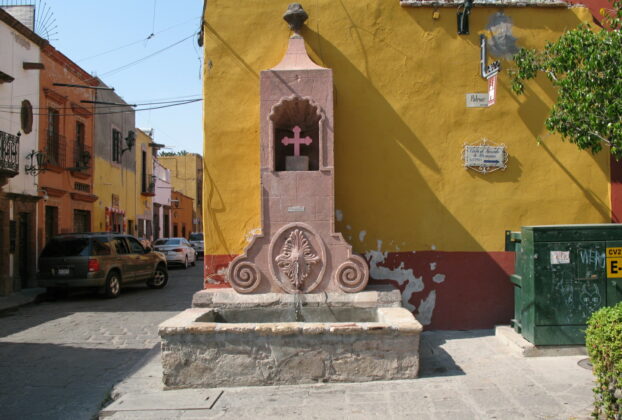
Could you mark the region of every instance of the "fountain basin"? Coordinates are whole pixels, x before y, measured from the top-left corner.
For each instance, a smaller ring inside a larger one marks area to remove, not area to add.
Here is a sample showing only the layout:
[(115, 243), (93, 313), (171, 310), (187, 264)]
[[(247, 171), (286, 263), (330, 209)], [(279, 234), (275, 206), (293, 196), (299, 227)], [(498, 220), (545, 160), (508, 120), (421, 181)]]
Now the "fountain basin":
[[(293, 315), (291, 310), (275, 308), (269, 314), (264, 307), (262, 316), (254, 309), (191, 308), (162, 323), (159, 328), (162, 344), (163, 381), (166, 388), (197, 388), (311, 383), (320, 382), (363, 382), (367, 381), (416, 378), (419, 370), (419, 340), (422, 326), (407, 309), (394, 307), (366, 308), (343, 308), (320, 307), (302, 309), (302, 316), (307, 322), (287, 322)], [(286, 321), (273, 322), (278, 319)]]

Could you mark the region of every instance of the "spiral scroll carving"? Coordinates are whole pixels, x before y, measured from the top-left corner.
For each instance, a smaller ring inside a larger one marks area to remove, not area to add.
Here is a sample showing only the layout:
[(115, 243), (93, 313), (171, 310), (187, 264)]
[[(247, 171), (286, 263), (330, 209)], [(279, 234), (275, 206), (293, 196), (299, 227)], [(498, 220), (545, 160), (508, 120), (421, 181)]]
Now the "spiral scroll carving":
[(261, 273), (255, 264), (249, 261), (242, 260), (238, 261), (233, 260), (228, 272), (228, 280), (232, 287), (239, 293), (251, 293), (258, 287), (261, 282)]
[(336, 281), (338, 285), (344, 292), (351, 293), (358, 292), (364, 289), (368, 282), (369, 274), (368, 268), (365, 262), (361, 259), (353, 256), (350, 260), (346, 261), (339, 266), (336, 271)]

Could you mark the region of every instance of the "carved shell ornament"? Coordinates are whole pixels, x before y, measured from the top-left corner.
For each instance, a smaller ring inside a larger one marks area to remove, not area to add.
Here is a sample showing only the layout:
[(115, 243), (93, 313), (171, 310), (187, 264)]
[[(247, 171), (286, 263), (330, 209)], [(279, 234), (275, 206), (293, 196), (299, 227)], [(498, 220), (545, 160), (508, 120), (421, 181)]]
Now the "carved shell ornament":
[(304, 282), (309, 276), (311, 269), (311, 265), (320, 262), (321, 258), (312, 251), (314, 251), (309, 241), (303, 232), (299, 228), (292, 231), (282, 247), (281, 252), (275, 259), (278, 266), (281, 271), (288, 279), (295, 290), (302, 290), (304, 286)]

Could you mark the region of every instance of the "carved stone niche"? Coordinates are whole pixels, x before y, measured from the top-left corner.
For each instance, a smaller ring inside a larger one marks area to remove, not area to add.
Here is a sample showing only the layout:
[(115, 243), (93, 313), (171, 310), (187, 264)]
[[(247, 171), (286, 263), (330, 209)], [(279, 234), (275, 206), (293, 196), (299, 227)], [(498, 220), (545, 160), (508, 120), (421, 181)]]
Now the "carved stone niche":
[[(288, 98), (283, 98), (278, 104), (274, 106), (270, 116), (271, 129), (275, 171), (298, 170), (319, 170), (320, 142), (320, 122), (323, 118), (318, 105), (313, 103), (311, 99), (292, 96)], [(300, 139), (299, 151), (298, 156), (292, 156), (292, 144), (282, 139), (289, 139), (293, 141)]]
[(296, 34), (290, 38), (287, 54), (277, 66), (260, 74), (260, 113), (261, 213), (262, 233), (254, 235), (244, 254), (235, 258), (229, 266), (227, 280), (235, 290), (241, 293), (275, 293), (358, 292), (366, 287), (369, 275), (366, 260), (353, 254), (351, 247), (340, 234), (334, 231), (333, 102), (333, 84), (332, 71), (317, 65), (308, 57), (302, 36)]

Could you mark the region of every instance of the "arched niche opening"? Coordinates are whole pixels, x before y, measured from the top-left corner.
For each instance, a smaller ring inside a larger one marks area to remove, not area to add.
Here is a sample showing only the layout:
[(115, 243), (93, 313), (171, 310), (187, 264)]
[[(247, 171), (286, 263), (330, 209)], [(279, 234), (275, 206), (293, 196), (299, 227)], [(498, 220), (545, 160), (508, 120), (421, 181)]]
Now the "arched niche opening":
[(269, 116), (271, 123), (274, 159), (274, 171), (315, 171), (319, 170), (321, 136), (321, 124), (323, 117), (318, 105), (314, 104), (311, 99), (294, 96), (282, 100), (274, 106)]

